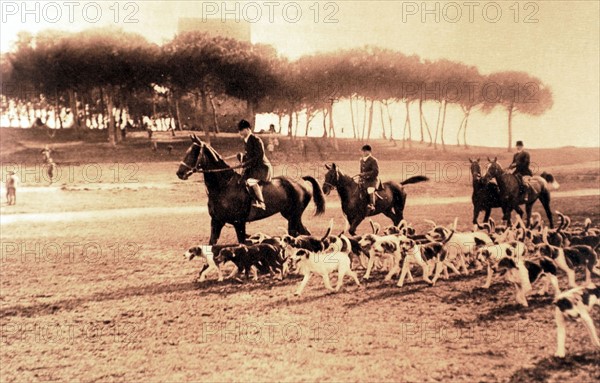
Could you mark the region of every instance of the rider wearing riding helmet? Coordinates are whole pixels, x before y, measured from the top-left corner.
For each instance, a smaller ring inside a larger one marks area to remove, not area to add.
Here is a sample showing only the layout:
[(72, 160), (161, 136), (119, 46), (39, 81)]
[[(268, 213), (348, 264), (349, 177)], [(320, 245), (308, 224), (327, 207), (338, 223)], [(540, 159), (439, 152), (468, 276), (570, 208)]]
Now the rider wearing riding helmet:
[(523, 141), (516, 141), (517, 154), (516, 152), (513, 157), (513, 161), (509, 167), (509, 169), (515, 169), (513, 173), (516, 175), (519, 181), (520, 193), (521, 195), (525, 194), (524, 195), (525, 202), (527, 202), (528, 196), (526, 192), (526, 188), (524, 184), (523, 176), (527, 176), (531, 177), (533, 174), (529, 167), (530, 163), (530, 157), (529, 153), (524, 150), (524, 146)]
[(242, 119), (238, 125), (239, 134), (243, 139), (245, 143), (245, 153), (238, 153), (238, 159), (242, 163), (243, 171), (242, 178), (246, 183), (246, 185), (253, 199), (252, 206), (260, 209), (265, 210), (266, 208), (261, 188), (258, 182), (270, 182), (272, 175), (272, 166), (266, 156), (263, 141), (252, 133), (250, 122)]
[(375, 192), (377, 186), (379, 171), (378, 160), (371, 155), (372, 149), (370, 145), (364, 145), (361, 149), (363, 156), (360, 160), (360, 183), (366, 190), (369, 196), (369, 201), (368, 210), (371, 211), (375, 210), (376, 199)]

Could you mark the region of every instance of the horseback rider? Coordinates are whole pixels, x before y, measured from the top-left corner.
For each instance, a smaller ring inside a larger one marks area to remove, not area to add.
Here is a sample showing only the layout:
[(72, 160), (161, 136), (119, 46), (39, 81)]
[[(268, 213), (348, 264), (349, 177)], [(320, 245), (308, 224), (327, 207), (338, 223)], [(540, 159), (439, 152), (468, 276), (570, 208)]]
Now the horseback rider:
[(248, 189), (253, 199), (252, 206), (264, 210), (266, 209), (261, 187), (259, 182), (270, 182), (272, 175), (272, 166), (266, 156), (263, 141), (252, 133), (250, 122), (242, 119), (238, 125), (239, 134), (243, 139), (245, 143), (245, 153), (238, 153), (238, 160), (242, 163), (243, 171), (242, 178), (245, 182)]
[(509, 169), (515, 169), (513, 174), (516, 175), (519, 182), (519, 190), (521, 195), (524, 195), (524, 201), (527, 202), (528, 198), (526, 185), (525, 185), (523, 177), (527, 176), (531, 177), (533, 174), (529, 167), (530, 163), (530, 157), (529, 153), (524, 150), (524, 146), (523, 141), (517, 141), (516, 143), (517, 153), (514, 154), (513, 161), (509, 167)]
[(359, 174), (361, 186), (366, 190), (369, 196), (369, 203), (367, 207), (369, 211), (375, 210), (376, 198), (375, 191), (377, 186), (379, 171), (378, 160), (372, 156), (372, 149), (370, 145), (364, 145), (361, 149), (363, 156), (360, 160), (360, 174)]

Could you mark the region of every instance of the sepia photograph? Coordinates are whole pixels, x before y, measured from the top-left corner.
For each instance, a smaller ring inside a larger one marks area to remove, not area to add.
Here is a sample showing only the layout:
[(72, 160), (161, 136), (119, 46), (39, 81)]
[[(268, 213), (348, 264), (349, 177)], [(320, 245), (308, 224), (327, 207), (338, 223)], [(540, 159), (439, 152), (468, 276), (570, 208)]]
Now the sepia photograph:
[(172, 0), (0, 1), (0, 382), (291, 382), (600, 383), (600, 0), (423, 1), (377, 0), (218, 1)]

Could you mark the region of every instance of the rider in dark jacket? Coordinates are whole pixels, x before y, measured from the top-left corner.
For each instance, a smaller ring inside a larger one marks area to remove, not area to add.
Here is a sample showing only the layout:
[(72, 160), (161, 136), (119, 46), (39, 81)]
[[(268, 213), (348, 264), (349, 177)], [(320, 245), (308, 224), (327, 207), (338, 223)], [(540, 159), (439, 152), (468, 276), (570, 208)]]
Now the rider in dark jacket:
[(378, 160), (371, 155), (372, 149), (370, 145), (364, 145), (361, 150), (362, 150), (363, 156), (360, 160), (360, 182), (363, 188), (365, 188), (369, 195), (370, 201), (368, 208), (371, 211), (375, 210), (376, 199), (375, 192), (377, 186), (379, 171)]
[(242, 162), (243, 172), (242, 177), (245, 181), (249, 191), (253, 198), (253, 206), (263, 210), (266, 208), (261, 188), (258, 182), (270, 182), (272, 175), (272, 167), (266, 156), (263, 143), (261, 139), (252, 134), (250, 123), (245, 120), (241, 120), (238, 125), (239, 132), (245, 143), (245, 154), (238, 154), (238, 159)]
[(533, 174), (529, 167), (530, 163), (530, 156), (528, 152), (524, 151), (524, 145), (522, 141), (516, 141), (517, 154), (516, 152), (513, 157), (513, 161), (509, 167), (509, 169), (515, 169), (513, 173), (517, 176), (520, 184), (520, 192), (524, 197), (525, 202), (527, 202), (528, 196), (526, 192), (526, 188), (523, 180), (523, 176), (533, 176)]

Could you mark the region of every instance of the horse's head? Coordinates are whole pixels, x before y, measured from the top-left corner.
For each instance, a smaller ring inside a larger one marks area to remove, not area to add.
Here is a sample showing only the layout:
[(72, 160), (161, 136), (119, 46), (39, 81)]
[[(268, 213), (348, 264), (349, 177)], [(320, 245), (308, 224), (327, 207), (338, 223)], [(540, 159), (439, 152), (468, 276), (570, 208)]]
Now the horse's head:
[(475, 160), (469, 158), (470, 164), (470, 169), (472, 177), (477, 180), (477, 179), (481, 178), (482, 174), (481, 173), (480, 159), (478, 158)]
[(325, 168), (329, 171), (325, 174), (325, 178), (322, 189), (324, 193), (328, 196), (331, 190), (337, 187), (339, 182), (340, 176), (340, 171), (336, 164), (332, 163), (331, 165), (327, 164), (326, 163)]
[(194, 172), (198, 171), (200, 165), (201, 157), (201, 153), (205, 144), (195, 135), (190, 135), (191, 140), (192, 144), (187, 150), (184, 158), (181, 162), (178, 169), (177, 174), (178, 178), (182, 180), (187, 180)]
[(485, 176), (482, 178), (486, 181), (488, 181), (497, 177), (499, 177), (503, 174), (503, 170), (501, 166), (497, 161), (497, 157), (496, 156), (493, 160), (488, 157), (488, 163)]

